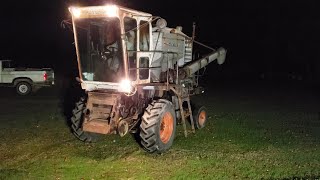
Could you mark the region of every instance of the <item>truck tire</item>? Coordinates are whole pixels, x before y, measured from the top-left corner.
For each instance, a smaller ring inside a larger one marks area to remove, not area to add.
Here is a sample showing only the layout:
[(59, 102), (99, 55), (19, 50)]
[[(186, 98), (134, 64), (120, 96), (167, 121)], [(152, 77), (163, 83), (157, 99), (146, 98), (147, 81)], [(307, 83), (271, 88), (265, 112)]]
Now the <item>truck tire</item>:
[(142, 121), (140, 125), (140, 130), (141, 146), (147, 151), (151, 153), (161, 153), (166, 151), (172, 146), (175, 135), (176, 127), (176, 119), (175, 114), (174, 107), (170, 101), (163, 99), (159, 99), (153, 101), (146, 109), (142, 117)]
[(72, 112), (73, 116), (71, 118), (71, 130), (74, 135), (80, 140), (84, 142), (96, 142), (98, 139), (98, 134), (87, 132), (83, 131), (82, 128), (83, 117), (84, 111), (86, 107), (85, 102), (86, 99), (85, 98), (81, 98), (76, 104), (76, 105)]
[(207, 111), (205, 106), (201, 106), (199, 107), (195, 106), (193, 109), (193, 113), (192, 111), (194, 123), (196, 128), (199, 129), (203, 129), (201, 128), (205, 127), (205, 125), (207, 121), (208, 117), (207, 115)]
[(30, 83), (23, 81), (19, 82), (16, 86), (16, 92), (20, 95), (27, 95), (31, 93), (32, 87)]

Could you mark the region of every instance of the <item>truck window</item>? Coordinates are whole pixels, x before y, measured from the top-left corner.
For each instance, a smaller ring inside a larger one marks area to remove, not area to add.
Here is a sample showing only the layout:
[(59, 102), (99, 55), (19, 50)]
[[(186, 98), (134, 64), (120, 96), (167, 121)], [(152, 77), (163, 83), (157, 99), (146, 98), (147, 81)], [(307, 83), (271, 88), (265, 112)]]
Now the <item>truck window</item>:
[(2, 64), (2, 68), (12, 68), (12, 64), (11, 66), (12, 62), (10, 61), (3, 61)]

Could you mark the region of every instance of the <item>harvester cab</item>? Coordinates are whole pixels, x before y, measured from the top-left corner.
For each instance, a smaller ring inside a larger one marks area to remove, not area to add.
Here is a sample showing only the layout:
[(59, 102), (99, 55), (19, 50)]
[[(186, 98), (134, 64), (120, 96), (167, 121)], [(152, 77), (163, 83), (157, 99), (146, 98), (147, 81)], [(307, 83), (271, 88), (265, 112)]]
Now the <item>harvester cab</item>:
[(151, 34), (152, 28), (150, 23), (153, 17), (149, 14), (120, 7), (113, 5), (108, 6), (75, 8), (69, 8), (73, 18), (73, 26), (75, 35), (81, 82), (83, 89), (90, 91), (97, 90), (112, 90), (120, 92), (125, 92), (129, 93), (134, 90), (133, 85), (141, 84), (150, 82), (150, 73), (149, 66), (152, 53), (148, 52), (151, 47)]
[[(186, 119), (190, 119), (192, 129), (204, 127), (207, 117), (206, 111), (203, 106), (192, 110), (189, 96), (200, 93), (197, 77), (195, 73), (216, 59), (219, 65), (224, 62), (226, 53), (225, 48), (213, 49), (196, 41), (182, 32), (182, 27), (168, 28), (165, 20), (147, 13), (115, 5), (106, 5), (104, 6), (74, 7), (69, 8), (72, 18), (72, 25), (76, 50), (81, 87), (86, 91), (87, 96), (82, 98), (76, 105), (72, 119), (72, 130), (76, 137), (83, 141), (94, 141), (97, 134), (118, 134), (123, 136), (129, 132), (134, 133), (139, 133), (142, 147), (149, 152), (164, 152), (172, 146), (178, 120), (183, 124), (185, 136), (187, 136)], [(212, 50), (209, 54), (197, 60), (193, 60), (193, 46), (195, 42)]]

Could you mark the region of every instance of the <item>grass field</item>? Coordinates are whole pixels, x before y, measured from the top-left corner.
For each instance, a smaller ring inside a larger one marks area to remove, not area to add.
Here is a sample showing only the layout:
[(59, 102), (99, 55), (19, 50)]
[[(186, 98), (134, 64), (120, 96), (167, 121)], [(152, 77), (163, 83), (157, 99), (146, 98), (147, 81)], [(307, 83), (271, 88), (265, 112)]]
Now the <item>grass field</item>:
[(319, 92), (309, 88), (280, 87), (269, 88), (257, 86), (250, 88), (240, 88), (236, 86), (226, 86), (222, 88), (209, 88), (205, 96), (199, 96), (193, 101), (206, 105), (210, 120), (204, 129), (198, 130), (195, 134), (189, 133), (187, 139), (183, 135), (182, 126), (178, 126), (175, 140), (171, 149), (163, 154), (149, 154), (143, 151), (130, 134), (122, 138), (115, 135), (103, 136), (102, 140), (94, 144), (85, 144), (77, 140), (70, 132), (65, 122), (63, 100), (54, 90), (40, 90), (38, 94), (27, 97), (19, 97), (7, 90), (1, 89), (0, 106), (0, 135), (1, 139), (0, 152), (0, 179), (135, 179), (320, 179), (320, 105)]

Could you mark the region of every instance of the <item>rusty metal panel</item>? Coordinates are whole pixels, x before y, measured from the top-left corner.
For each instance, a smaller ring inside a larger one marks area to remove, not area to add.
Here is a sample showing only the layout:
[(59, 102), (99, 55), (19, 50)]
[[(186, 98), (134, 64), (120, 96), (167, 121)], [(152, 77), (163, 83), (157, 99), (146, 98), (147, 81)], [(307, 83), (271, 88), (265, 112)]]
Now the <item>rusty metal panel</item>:
[(102, 93), (92, 92), (88, 94), (88, 105), (90, 106), (92, 104), (98, 104), (115, 105), (113, 104), (117, 101), (115, 100), (120, 96), (117, 94), (112, 94)]
[(96, 133), (103, 134), (110, 134), (110, 126), (107, 121), (97, 120), (93, 120), (83, 123), (83, 131)]
[(117, 105), (118, 101), (120, 97), (120, 94), (111, 94), (100, 92), (89, 92), (88, 95), (88, 99), (87, 104), (88, 114), (85, 115), (83, 125), (83, 130), (89, 132), (97, 133), (102, 134), (109, 134), (113, 133), (116, 128), (117, 123), (115, 121), (120, 117), (115, 117), (117, 110), (118, 112)]

